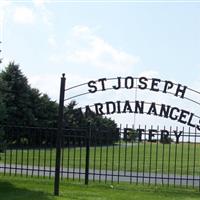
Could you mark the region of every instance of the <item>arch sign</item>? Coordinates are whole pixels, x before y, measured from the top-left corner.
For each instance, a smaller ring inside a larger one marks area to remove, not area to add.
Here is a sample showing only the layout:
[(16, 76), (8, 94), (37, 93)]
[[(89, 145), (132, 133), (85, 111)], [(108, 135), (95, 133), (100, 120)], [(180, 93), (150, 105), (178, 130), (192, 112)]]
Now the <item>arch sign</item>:
[[(148, 90), (152, 92), (158, 92), (172, 95), (180, 99), (185, 99), (197, 105), (200, 105), (197, 99), (191, 99), (192, 93), (200, 96), (200, 93), (184, 85), (180, 84), (174, 83), (168, 80), (163, 80), (156, 78), (138, 77), (126, 76), (128, 77), (106, 78), (101, 78), (97, 80), (90, 80), (89, 82), (74, 86), (65, 91), (85, 85), (87, 86), (87, 91), (83, 93), (76, 95), (65, 100), (72, 99), (76, 97), (88, 94), (94, 94), (100, 91), (127, 89), (125, 90), (135, 89), (144, 90)], [(113, 100), (102, 103), (102, 102), (95, 103), (92, 105), (88, 105), (84, 106), (86, 113), (94, 112), (98, 115), (104, 115), (126, 113), (131, 113), (152, 115), (170, 119), (191, 127), (195, 127), (200, 131), (200, 117), (193, 112), (177, 107), (170, 105), (162, 104), (158, 104), (154, 102), (136, 101), (138, 100), (132, 101), (128, 100), (122, 101), (119, 100), (114, 102)], [(112, 80), (112, 85), (108, 83)]]
[[(127, 76), (128, 77), (107, 78), (101, 78), (97, 80), (90, 80), (89, 82), (85, 83), (66, 89), (66, 91), (85, 85), (87, 86), (87, 91), (83, 93), (70, 97), (64, 100), (74, 99), (73, 98), (88, 94), (94, 94), (100, 91), (115, 90), (125, 89), (128, 90), (132, 89), (147, 90), (153, 92), (169, 94), (180, 99), (185, 99), (197, 105), (200, 105), (197, 99), (190, 98), (195, 94), (200, 96), (200, 93), (184, 85), (180, 84), (174, 83), (168, 80), (163, 80), (156, 78), (139, 77)], [(101, 102), (95, 103), (92, 105), (88, 105), (84, 106), (86, 113), (94, 112), (98, 115), (103, 115), (127, 113), (145, 114), (154, 116), (158, 116), (163, 118), (167, 118), (185, 125), (187, 125), (190, 127), (194, 127), (200, 130), (200, 117), (194, 113), (194, 112), (170, 105), (162, 104), (158, 104), (154, 102), (148, 102), (135, 100), (135, 101), (126, 100), (124, 101), (114, 101), (110, 100), (103, 103)], [(108, 83), (112, 80), (112, 84)]]

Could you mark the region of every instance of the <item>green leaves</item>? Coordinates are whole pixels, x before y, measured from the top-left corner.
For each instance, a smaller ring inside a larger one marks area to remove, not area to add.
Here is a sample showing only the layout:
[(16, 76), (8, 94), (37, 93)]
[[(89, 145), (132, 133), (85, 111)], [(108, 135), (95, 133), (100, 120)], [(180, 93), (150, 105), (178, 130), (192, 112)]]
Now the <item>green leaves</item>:
[(10, 125), (14, 125), (37, 126), (56, 126), (55, 121), (57, 118), (57, 108), (58, 106), (56, 102), (51, 101), (47, 94), (41, 94), (38, 89), (31, 88), (26, 77), (19, 68), (19, 66), (12, 61), (0, 74), (0, 84), (1, 82), (0, 89), (0, 111), (2, 110), (4, 112), (0, 112), (0, 121)]
[[(58, 104), (54, 101), (51, 100), (47, 94), (43, 94), (37, 89), (33, 88), (29, 85), (28, 80), (19, 68), (19, 65), (13, 62), (11, 62), (0, 74), (0, 123), (10, 125), (30, 126), (45, 127), (57, 127)], [(101, 131), (105, 131), (111, 135), (116, 133), (117, 124), (112, 120), (105, 117), (96, 115), (94, 112), (86, 113), (82, 112), (81, 108), (76, 108), (77, 103), (73, 100), (69, 105), (65, 107), (64, 114), (64, 127), (81, 128), (87, 128), (89, 123), (94, 128), (93, 133), (98, 135)], [(113, 140), (117, 141), (120, 137), (116, 135)]]

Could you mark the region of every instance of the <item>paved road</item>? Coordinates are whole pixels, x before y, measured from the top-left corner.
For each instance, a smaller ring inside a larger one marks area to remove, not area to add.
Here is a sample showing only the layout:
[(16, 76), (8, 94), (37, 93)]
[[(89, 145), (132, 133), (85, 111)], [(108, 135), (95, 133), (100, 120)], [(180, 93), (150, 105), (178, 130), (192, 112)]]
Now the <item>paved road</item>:
[[(190, 175), (186, 176), (184, 175), (182, 176), (174, 174), (160, 174), (152, 173), (130, 172), (116, 171), (94, 170), (90, 170), (89, 175), (89, 180), (105, 181), (122, 182), (132, 182), (154, 184), (165, 184), (176, 185), (187, 186), (200, 187), (200, 176), (192, 176)], [(54, 168), (44, 167), (33, 166), (19, 165), (8, 165), (0, 164), (0, 171), (1, 173), (12, 174), (21, 174), (29, 176), (31, 175), (36, 176), (54, 177), (55, 172)], [(84, 179), (85, 177), (85, 170), (83, 169), (74, 169), (70, 168), (68, 169), (65, 168), (61, 169), (61, 176), (64, 178), (77, 178)]]

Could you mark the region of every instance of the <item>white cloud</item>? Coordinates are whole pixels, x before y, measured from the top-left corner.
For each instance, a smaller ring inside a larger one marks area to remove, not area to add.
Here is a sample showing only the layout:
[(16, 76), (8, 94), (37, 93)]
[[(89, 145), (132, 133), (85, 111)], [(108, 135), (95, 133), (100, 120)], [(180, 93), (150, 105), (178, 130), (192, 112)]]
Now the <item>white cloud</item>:
[(3, 26), (3, 22), (5, 17), (5, 14), (8, 8), (11, 4), (11, 1), (6, 0), (2, 0), (0, 3), (0, 26)]
[(4, 24), (3, 23), (4, 18), (4, 14), (0, 9), (0, 25)]
[(16, 7), (14, 12), (13, 14), (13, 18), (15, 23), (26, 24), (33, 24), (35, 21), (36, 17), (32, 10), (32, 9), (29, 8), (24, 6), (20, 6)]
[(13, 3), (11, 1), (7, 0), (1, 0), (0, 4), (0, 8), (4, 8), (11, 5)]
[(48, 39), (48, 42), (50, 46), (55, 47), (57, 46), (57, 43), (54, 35), (50, 35)]
[(159, 77), (159, 72), (157, 71), (151, 70), (147, 70), (149, 71), (145, 71), (139, 74), (139, 77), (146, 76), (144, 77), (153, 78)]
[(52, 23), (53, 13), (48, 9), (47, 8), (45, 4), (47, 2), (44, 0), (33, 0), (33, 4), (34, 4), (40, 16), (40, 18), (44, 24), (48, 26), (49, 28), (53, 28), (53, 21)]
[(57, 43), (55, 39), (54, 32), (53, 13), (47, 8), (46, 3), (48, 2), (49, 4), (49, 1), (43, 0), (32, 0), (33, 3), (37, 11), (37, 14), (42, 23), (44, 24), (46, 28), (49, 32), (48, 41), (47, 41), (50, 46), (55, 47), (56, 47)]
[(56, 55), (51, 55), (48, 60), (49, 60), (49, 62), (56, 64), (62, 64), (63, 62), (64, 59), (65, 61), (65, 56), (60, 54), (54, 54)]
[(34, 5), (37, 6), (44, 6), (45, 0), (33, 0)]
[(58, 100), (59, 94), (59, 89), (60, 79), (59, 75), (47, 74), (43, 74), (39, 75), (29, 75), (29, 77), (28, 79), (31, 85), (31, 87), (37, 88), (41, 91), (40, 92), (48, 94), (52, 99), (53, 100)]
[(102, 38), (94, 34), (92, 30), (89, 27), (85, 26), (75, 26), (72, 30), (70, 39), (67, 41), (68, 49), (72, 49), (73, 50), (67, 52), (66, 57), (67, 61), (78, 63), (89, 64), (96, 67), (101, 69), (105, 69), (112, 72), (113, 71), (124, 71), (124, 69), (128, 70), (138, 63), (141, 59), (137, 56), (134, 56), (129, 54), (122, 50), (116, 48), (107, 42)]
[[(54, 100), (58, 101), (59, 97), (60, 87), (60, 79), (62, 75), (60, 74), (44, 74), (36, 75), (30, 74), (28, 77), (29, 82), (31, 85), (31, 87), (37, 88), (41, 91), (40, 92), (48, 94), (52, 100)], [(80, 83), (86, 82), (90, 79), (86, 78), (83, 78), (82, 76), (75, 74), (67, 74), (66, 79), (66, 89)], [(74, 93), (72, 92), (77, 92), (77, 91), (72, 90), (66, 92), (66, 98), (70, 96), (73, 96)], [(79, 87), (78, 89), (78, 93), (79, 91), (81, 93), (82, 92)], [(66, 103), (69, 103), (69, 101), (66, 101)]]

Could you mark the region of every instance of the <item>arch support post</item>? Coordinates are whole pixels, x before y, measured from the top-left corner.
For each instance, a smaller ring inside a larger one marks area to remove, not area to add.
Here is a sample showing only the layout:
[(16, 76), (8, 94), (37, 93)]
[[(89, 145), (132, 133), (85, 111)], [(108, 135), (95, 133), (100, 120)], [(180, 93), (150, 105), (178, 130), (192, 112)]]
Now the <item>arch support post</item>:
[(65, 74), (62, 74), (61, 82), (60, 87), (60, 94), (59, 103), (58, 120), (58, 125), (56, 141), (56, 156), (55, 171), (54, 188), (54, 195), (57, 196), (59, 195), (59, 187), (60, 177), (60, 173), (61, 149), (61, 143), (63, 132), (63, 122), (64, 106), (65, 88), (65, 83), (66, 77), (65, 79)]

